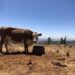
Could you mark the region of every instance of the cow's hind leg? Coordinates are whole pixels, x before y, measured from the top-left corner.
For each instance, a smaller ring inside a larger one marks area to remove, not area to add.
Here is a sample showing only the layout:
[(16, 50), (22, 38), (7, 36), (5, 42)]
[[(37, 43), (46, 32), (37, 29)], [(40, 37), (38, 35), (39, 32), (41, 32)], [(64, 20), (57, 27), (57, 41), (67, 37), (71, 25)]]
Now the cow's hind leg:
[(8, 54), (8, 40), (5, 40), (5, 47)]
[(8, 47), (9, 41), (9, 37), (8, 36), (6, 37), (4, 42), (5, 46), (7, 52), (5, 53), (8, 53)]
[(2, 48), (4, 41), (2, 39), (0, 42), (0, 52), (3, 53)]

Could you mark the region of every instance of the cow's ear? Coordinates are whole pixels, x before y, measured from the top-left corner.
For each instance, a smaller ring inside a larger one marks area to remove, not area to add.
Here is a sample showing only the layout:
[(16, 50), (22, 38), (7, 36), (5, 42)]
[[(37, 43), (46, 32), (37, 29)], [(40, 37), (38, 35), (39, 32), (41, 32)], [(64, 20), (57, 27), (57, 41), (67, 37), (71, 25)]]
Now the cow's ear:
[(38, 36), (42, 36), (41, 32), (40, 34), (39, 32)]

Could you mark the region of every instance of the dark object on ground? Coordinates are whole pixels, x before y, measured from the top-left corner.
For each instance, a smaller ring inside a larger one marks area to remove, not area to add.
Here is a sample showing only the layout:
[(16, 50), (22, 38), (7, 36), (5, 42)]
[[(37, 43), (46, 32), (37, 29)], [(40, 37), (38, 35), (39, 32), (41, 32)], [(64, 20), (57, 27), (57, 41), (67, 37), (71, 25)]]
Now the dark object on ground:
[(57, 60), (64, 61), (65, 61), (65, 57), (61, 58), (60, 58)]
[(67, 53), (66, 51), (66, 56), (69, 57), (70, 57), (70, 49)]
[(28, 64), (26, 65), (32, 65), (32, 60), (29, 60)]
[(35, 55), (42, 56), (40, 55), (45, 54), (45, 50), (44, 46), (33, 46), (33, 49), (32, 54)]
[(61, 67), (67, 67), (64, 63), (58, 62), (52, 62), (53, 65)]

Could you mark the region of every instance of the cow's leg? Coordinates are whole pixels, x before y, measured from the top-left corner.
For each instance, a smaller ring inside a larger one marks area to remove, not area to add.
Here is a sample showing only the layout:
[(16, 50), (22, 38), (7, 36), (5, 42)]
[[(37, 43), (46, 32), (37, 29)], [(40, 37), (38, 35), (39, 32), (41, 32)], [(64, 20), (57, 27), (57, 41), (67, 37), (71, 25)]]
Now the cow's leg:
[(28, 50), (28, 45), (25, 45), (25, 53), (28, 54), (29, 53)]
[(30, 53), (28, 51), (28, 46), (24, 41), (24, 48), (25, 52), (24, 50), (25, 54), (26, 54)]
[(5, 47), (8, 54), (8, 40), (5, 40)]
[(2, 50), (2, 48), (4, 41), (5, 40), (1, 40), (0, 43), (0, 52), (3, 53)]

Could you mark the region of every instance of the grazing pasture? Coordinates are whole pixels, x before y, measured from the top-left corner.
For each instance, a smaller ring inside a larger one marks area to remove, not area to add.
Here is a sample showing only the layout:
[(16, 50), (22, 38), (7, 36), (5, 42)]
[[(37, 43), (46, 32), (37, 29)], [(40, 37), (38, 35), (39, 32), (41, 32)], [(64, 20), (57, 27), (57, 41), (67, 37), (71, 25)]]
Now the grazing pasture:
[[(38, 46), (34, 44), (34, 45), (29, 47), (29, 50), (30, 54), (28, 55), (24, 55), (26, 54), (22, 53), (24, 49), (23, 44), (9, 44), (8, 49), (9, 47), (9, 54), (2, 54), (0, 56), (0, 75), (74, 75), (75, 73), (75, 46), (68, 46), (64, 47), (63, 45), (43, 45), (45, 52), (45, 54), (43, 54), (40, 56), (39, 56), (35, 54), (31, 54), (33, 51), (33, 46)], [(3, 47), (3, 52), (5, 53), (5, 50), (6, 52), (4, 45)], [(69, 53), (69, 56), (67, 56), (67, 53)], [(20, 52), (21, 53), (16, 53), (16, 52)], [(39, 51), (39, 48), (38, 49)]]

